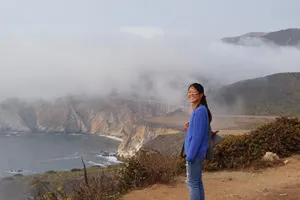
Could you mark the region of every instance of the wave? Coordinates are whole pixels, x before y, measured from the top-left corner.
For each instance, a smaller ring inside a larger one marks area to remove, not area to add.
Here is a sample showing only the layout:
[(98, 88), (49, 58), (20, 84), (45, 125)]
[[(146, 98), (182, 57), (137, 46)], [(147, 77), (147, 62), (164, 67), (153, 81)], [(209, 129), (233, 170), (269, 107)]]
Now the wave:
[(123, 141), (123, 139), (115, 136), (105, 135), (101, 134), (97, 134), (101, 137), (104, 137), (115, 140), (119, 141)]
[(11, 132), (4, 135), (8, 137), (13, 136), (20, 136), (24, 135), (21, 133), (15, 132)]
[(123, 163), (116, 158), (118, 157), (112, 156), (108, 156), (98, 155), (95, 157), (98, 157), (106, 161), (107, 163), (112, 164), (118, 164)]
[(26, 175), (33, 174), (35, 173), (29, 170), (24, 170), (20, 169), (18, 170), (12, 170), (4, 171), (5, 173), (14, 174), (19, 174)]
[(68, 160), (69, 160), (81, 158), (81, 156), (67, 156), (69, 157), (65, 157), (57, 158), (49, 159), (41, 161), (39, 162), (44, 163), (55, 161)]
[(82, 136), (83, 134), (72, 133), (68, 135), (75, 136)]
[(97, 163), (93, 161), (88, 161), (88, 164), (90, 164), (94, 166), (99, 166), (104, 167), (107, 166), (100, 163)]

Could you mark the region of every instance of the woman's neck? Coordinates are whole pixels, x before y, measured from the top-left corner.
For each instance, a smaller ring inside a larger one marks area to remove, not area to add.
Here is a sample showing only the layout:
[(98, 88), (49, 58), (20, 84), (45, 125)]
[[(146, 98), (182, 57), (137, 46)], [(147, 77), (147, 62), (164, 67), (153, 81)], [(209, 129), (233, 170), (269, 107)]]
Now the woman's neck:
[(199, 106), (200, 106), (200, 103), (193, 103), (192, 106), (193, 111), (194, 110)]

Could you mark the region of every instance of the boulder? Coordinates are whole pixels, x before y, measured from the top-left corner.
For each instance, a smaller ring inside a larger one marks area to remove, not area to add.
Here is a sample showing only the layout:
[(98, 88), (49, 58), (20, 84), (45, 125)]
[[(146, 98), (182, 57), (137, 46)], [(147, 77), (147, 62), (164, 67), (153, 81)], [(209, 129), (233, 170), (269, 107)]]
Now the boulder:
[(262, 159), (265, 161), (271, 162), (278, 161), (279, 161), (280, 158), (277, 156), (278, 155), (272, 152), (266, 152), (266, 154), (264, 155)]

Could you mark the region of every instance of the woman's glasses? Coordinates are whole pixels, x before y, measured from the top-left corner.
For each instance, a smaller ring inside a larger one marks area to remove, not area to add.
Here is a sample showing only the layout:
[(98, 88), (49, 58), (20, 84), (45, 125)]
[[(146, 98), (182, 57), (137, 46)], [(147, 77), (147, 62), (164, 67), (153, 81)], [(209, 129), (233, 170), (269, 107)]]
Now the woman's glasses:
[(198, 95), (200, 93), (196, 92), (188, 92), (188, 95)]

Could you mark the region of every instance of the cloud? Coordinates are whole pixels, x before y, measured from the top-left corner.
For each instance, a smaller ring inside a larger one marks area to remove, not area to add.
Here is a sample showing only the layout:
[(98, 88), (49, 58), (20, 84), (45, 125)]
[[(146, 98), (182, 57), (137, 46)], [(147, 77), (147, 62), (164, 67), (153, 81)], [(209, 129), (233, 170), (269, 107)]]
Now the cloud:
[(125, 26), (127, 27), (122, 27), (120, 28), (120, 32), (125, 33), (127, 33), (142, 37), (146, 39), (153, 39), (154, 37), (161, 36), (165, 35), (165, 33), (162, 29), (157, 27), (139, 26)]
[[(147, 97), (153, 96), (172, 103), (177, 103), (185, 97), (186, 86), (192, 82), (197, 81), (201, 82), (207, 90), (218, 85), (229, 83), (243, 79), (252, 78), (285, 71), (299, 71), (300, 59), (300, 53), (299, 49), (288, 47), (271, 47), (266, 45), (259, 47), (248, 47), (228, 45), (218, 41), (206, 47), (201, 37), (190, 37), (180, 38), (168, 36), (162, 40), (147, 40), (143, 41), (130, 39), (113, 35), (102, 37), (89, 37), (66, 35), (38, 36), (28, 36), (20, 35), (10, 36), (0, 37), (0, 99), (17, 96), (23, 98), (53, 98), (63, 96), (67, 94), (80, 94), (95, 95), (104, 94), (115, 88), (127, 95), (134, 93)], [(153, 87), (147, 88), (147, 84)]]

